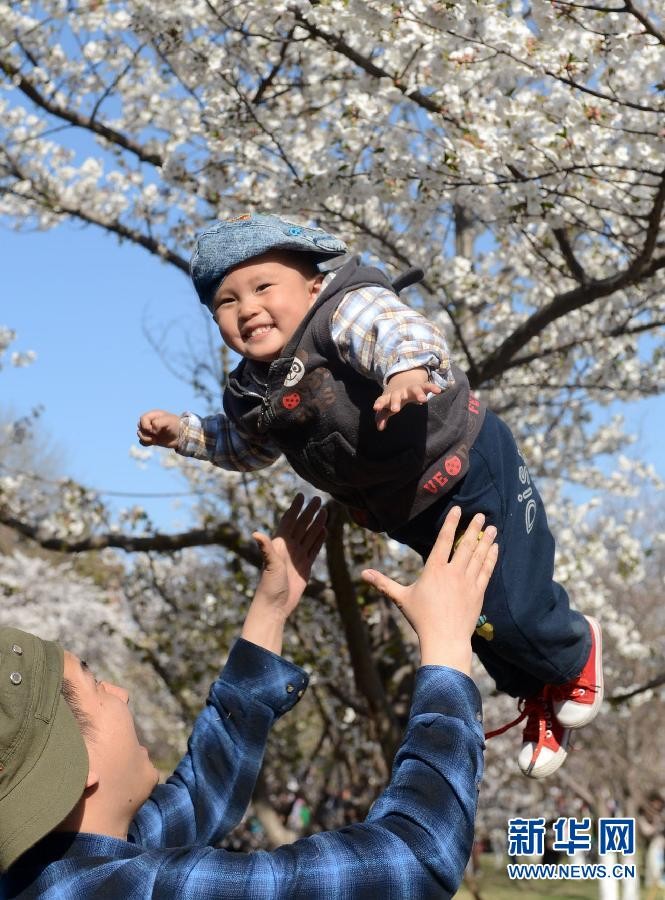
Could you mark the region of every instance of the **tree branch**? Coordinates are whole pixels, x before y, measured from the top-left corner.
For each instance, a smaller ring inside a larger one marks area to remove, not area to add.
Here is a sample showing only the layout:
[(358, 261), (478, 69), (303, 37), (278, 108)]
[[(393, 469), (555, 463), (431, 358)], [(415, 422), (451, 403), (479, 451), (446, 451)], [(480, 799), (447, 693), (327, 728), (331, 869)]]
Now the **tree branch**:
[(392, 75), (387, 71), (374, 63), (370, 58), (355, 50), (340, 36), (327, 32), (310, 22), (298, 8), (291, 8), (297, 22), (302, 27), (313, 37), (321, 40), (334, 51), (341, 54), (370, 75), (378, 79), (388, 79), (397, 90), (410, 100), (420, 107), (441, 116), (444, 121), (459, 127), (459, 122), (448, 114), (445, 107), (418, 89), (411, 89), (398, 75)]
[(648, 219), (648, 225), (642, 249), (634, 259), (624, 270), (606, 278), (588, 282), (554, 297), (550, 303), (535, 312), (511, 333), (497, 349), (492, 352), (470, 377), (471, 387), (476, 387), (502, 374), (515, 354), (554, 321), (603, 297), (608, 296), (637, 282), (643, 277), (647, 277), (665, 264), (665, 256), (655, 260), (651, 258), (657, 245), (658, 233), (665, 203), (665, 174), (664, 170)]
[(619, 705), (647, 691), (661, 686), (665, 684), (665, 671), (643, 685), (636, 688), (628, 692), (616, 694), (606, 698), (608, 702), (614, 706)]
[(20, 69), (16, 66), (4, 59), (0, 59), (0, 70), (4, 72), (28, 98), (45, 111), (54, 116), (72, 125), (93, 132), (111, 143), (132, 153), (142, 162), (158, 167), (162, 166), (164, 161), (162, 156), (155, 152), (149, 152), (139, 144), (120, 132), (98, 121), (92, 117), (84, 116), (77, 112), (65, 108), (50, 100), (40, 93), (30, 81), (20, 73)]
[(554, 228), (553, 233), (563, 256), (573, 277), (578, 283), (583, 285), (588, 283), (588, 276), (584, 269), (575, 256), (567, 232), (565, 228)]
[[(244, 539), (239, 529), (228, 523), (220, 523), (213, 527), (172, 534), (156, 533), (149, 536), (138, 536), (129, 534), (111, 533), (93, 535), (77, 540), (42, 536), (38, 526), (19, 519), (0, 508), (0, 523), (38, 544), (43, 549), (65, 554), (71, 554), (101, 550), (109, 548), (118, 549), (128, 553), (137, 552), (150, 552), (169, 553), (193, 547), (218, 546), (225, 548), (256, 568), (261, 568), (262, 557), (255, 543)], [(312, 578), (307, 589), (307, 596), (317, 599), (321, 598), (328, 587), (324, 582)]]

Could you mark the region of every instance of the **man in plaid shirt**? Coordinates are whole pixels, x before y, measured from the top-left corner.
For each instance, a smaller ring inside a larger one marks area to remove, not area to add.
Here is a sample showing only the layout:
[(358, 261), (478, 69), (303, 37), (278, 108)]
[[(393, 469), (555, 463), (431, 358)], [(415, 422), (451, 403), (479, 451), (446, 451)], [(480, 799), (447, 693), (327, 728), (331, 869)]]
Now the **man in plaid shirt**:
[(492, 526), (481, 533), (483, 517), (475, 517), (449, 563), (461, 510), (451, 512), (419, 580), (407, 589), (371, 569), (362, 574), (366, 581), (393, 598), (419, 635), (422, 667), (418, 670), (408, 726), (388, 785), (363, 823), (308, 837), (271, 852), (235, 853), (215, 848), (241, 818), (250, 799), (271, 724), (295, 704), (307, 685), (306, 672), (280, 657), (284, 623), (298, 603), (325, 532), (318, 499), (303, 510), (300, 496), (284, 517), (274, 540), (259, 535), (265, 568), (242, 630), (193, 730), (185, 757), (166, 783), (155, 787), (156, 771), (137, 740), (125, 690), (96, 680), (84, 662), (53, 644), (12, 628), (0, 628), (0, 708), (7, 712), (0, 729), (0, 898), (13, 898), (181, 898), (185, 900), (260, 898), (449, 898), (459, 887), (471, 850), (477, 799), (483, 765), (480, 697), (469, 675), (472, 654), (470, 639), (497, 556)]

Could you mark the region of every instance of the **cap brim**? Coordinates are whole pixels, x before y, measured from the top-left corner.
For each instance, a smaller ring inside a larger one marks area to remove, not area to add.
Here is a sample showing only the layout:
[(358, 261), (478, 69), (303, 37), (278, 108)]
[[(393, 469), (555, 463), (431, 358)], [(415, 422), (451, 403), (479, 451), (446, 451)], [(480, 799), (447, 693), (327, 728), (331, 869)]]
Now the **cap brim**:
[(21, 855), (39, 840), (51, 831), (69, 814), (83, 794), (89, 767), (88, 755), (80, 729), (66, 701), (60, 695), (54, 719), (47, 742), (35, 765), (0, 802), (0, 817), (5, 824), (2, 830), (7, 836), (0, 846), (0, 869), (5, 870)]

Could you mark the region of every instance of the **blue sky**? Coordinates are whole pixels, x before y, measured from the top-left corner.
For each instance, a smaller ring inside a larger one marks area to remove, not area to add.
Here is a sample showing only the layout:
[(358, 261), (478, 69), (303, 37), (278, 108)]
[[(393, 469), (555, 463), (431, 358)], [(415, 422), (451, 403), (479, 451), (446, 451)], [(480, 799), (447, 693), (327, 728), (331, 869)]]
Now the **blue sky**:
[[(0, 377), (0, 412), (9, 409), (20, 416), (39, 404), (43, 405), (42, 432), (59, 447), (60, 472), (97, 489), (138, 494), (186, 490), (182, 481), (153, 462), (142, 470), (128, 453), (135, 440), (135, 426), (139, 413), (155, 406), (171, 410), (200, 409), (190, 387), (170, 373), (143, 333), (146, 326), (159, 344), (168, 328), (168, 351), (186, 353), (187, 342), (203, 345), (205, 338), (205, 315), (186, 276), (165, 265), (139, 248), (120, 243), (97, 230), (66, 224), (47, 232), (0, 231), (0, 256), (4, 281), (0, 295), (0, 323), (18, 332), (13, 349), (36, 351), (37, 361), (26, 369), (5, 368)], [(661, 477), (665, 478), (665, 398), (659, 397), (622, 407), (631, 429), (640, 436), (634, 451), (655, 465)], [(147, 497), (123, 498), (107, 496), (115, 509), (137, 502), (144, 506), (161, 529), (173, 529), (187, 525), (186, 499)]]
[[(187, 485), (154, 463), (142, 470), (127, 452), (135, 440), (136, 421), (141, 412), (157, 406), (177, 412), (198, 407), (190, 387), (170, 373), (143, 333), (146, 327), (158, 343), (168, 327), (168, 345), (184, 352), (185, 342), (204, 338), (205, 328), (201, 306), (186, 276), (159, 262), (141, 249), (119, 243), (98, 231), (67, 224), (48, 232), (17, 233), (3, 229), (0, 233), (3, 285), (0, 297), (0, 322), (18, 332), (12, 349), (36, 351), (37, 358), (33, 366), (17, 369), (7, 366), (1, 374), (0, 407), (22, 415), (38, 404), (45, 406), (40, 425), (57, 446), (63, 473), (89, 486), (120, 492), (182, 491)], [(112, 498), (115, 509), (140, 501), (163, 528), (187, 521), (173, 498), (139, 498)]]

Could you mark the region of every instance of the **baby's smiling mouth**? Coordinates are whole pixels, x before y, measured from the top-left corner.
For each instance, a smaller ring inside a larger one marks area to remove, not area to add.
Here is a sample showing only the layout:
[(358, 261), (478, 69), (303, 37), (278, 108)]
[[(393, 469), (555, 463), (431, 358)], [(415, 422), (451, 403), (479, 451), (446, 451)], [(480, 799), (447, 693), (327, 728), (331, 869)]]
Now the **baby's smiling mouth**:
[(258, 326), (246, 330), (244, 334), (244, 339), (247, 341), (260, 337), (272, 330), (275, 326), (272, 324), (266, 324)]

